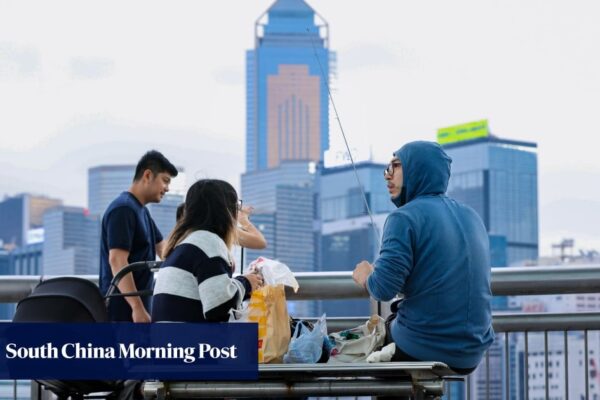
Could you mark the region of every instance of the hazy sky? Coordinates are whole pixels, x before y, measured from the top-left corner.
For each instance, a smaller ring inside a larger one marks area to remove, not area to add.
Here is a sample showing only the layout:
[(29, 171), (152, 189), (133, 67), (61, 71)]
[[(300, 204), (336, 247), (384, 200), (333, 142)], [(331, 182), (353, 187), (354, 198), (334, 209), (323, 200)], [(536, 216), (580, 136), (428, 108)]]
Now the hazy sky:
[[(245, 50), (253, 47), (254, 22), (273, 1), (269, 0), (171, 1), (0, 1), (0, 195), (32, 192), (63, 198), (69, 205), (87, 205), (87, 168), (98, 164), (133, 163), (149, 148), (157, 148), (178, 165), (185, 167), (189, 181), (201, 177), (223, 178), (237, 184), (245, 162)], [(592, 0), (412, 1), (392, 0), (315, 0), (307, 2), (330, 23), (332, 49), (338, 57), (334, 96), (342, 123), (352, 147), (373, 150), (376, 161), (387, 161), (392, 152), (407, 141), (418, 139), (434, 140), (438, 127), (487, 118), (494, 135), (539, 143), (539, 194), (541, 254), (550, 254), (550, 244), (564, 237), (575, 237), (577, 247), (600, 249), (600, 158), (598, 154), (600, 98), (600, 2)], [(330, 131), (332, 147), (340, 145), (340, 132), (333, 118)]]

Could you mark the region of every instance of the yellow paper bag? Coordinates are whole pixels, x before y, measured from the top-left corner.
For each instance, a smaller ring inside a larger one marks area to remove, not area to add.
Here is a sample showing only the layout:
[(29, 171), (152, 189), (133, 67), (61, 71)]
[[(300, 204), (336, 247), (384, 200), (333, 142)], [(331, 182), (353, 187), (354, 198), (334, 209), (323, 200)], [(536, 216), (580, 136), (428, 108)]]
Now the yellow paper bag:
[(268, 285), (252, 292), (248, 307), (248, 321), (258, 323), (258, 335), (259, 341), (258, 345), (259, 363), (281, 363), (283, 356), (287, 351), (291, 336), (290, 328), (284, 289), (283, 285)]

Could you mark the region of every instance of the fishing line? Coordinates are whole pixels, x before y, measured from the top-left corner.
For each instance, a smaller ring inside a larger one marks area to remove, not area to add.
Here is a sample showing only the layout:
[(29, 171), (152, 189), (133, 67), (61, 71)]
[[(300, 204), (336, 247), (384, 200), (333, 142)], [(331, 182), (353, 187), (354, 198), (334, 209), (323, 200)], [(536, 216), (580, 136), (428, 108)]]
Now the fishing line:
[[(371, 225), (376, 236), (375, 244), (379, 242), (379, 232), (374, 220), (373, 215), (367, 200), (365, 191), (361, 181), (349, 146), (348, 141), (339, 116), (330, 87), (329, 82), (319, 58), (313, 38), (309, 35), (314, 54), (318, 64), (322, 78), (325, 82), (329, 99), (332, 105), (337, 122), (345, 144), (350, 161), (354, 171), (355, 177), (358, 183), (359, 187), (366, 209), (371, 221)], [(308, 27), (306, 31), (310, 34)]]

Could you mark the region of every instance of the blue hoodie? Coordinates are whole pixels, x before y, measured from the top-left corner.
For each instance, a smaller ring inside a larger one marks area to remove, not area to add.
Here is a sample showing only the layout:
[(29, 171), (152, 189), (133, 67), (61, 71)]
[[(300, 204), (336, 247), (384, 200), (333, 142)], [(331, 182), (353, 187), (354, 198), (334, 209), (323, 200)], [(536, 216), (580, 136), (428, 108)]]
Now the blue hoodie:
[(490, 266), (488, 236), (480, 217), (469, 207), (452, 200), (445, 195), (450, 175), (451, 160), (438, 144), (430, 142), (411, 142), (394, 154), (402, 162), (403, 186), (401, 195), (391, 200), (399, 207), (389, 215), (385, 223), (380, 254), (374, 265), (374, 272), (368, 277), (367, 288), (371, 296), (378, 301), (389, 301), (398, 293), (404, 294), (404, 299), (400, 304), (397, 316), (390, 326), (393, 340), (401, 350), (414, 358), (425, 361), (440, 361), (457, 368), (471, 368), (477, 366), (486, 350), (494, 340), (491, 316)]

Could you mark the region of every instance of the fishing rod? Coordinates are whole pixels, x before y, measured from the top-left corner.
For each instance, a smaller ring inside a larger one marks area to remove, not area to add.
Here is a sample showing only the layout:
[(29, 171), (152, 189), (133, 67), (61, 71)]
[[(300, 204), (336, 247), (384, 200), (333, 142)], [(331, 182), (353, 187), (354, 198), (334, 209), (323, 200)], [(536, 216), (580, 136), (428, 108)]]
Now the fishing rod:
[[(326, 75), (320, 60), (318, 54), (313, 38), (309, 35), (312, 48), (320, 70), (321, 76), (326, 85), (328, 97), (332, 105), (337, 122), (344, 141), (351, 164), (353, 168), (356, 180), (357, 180), (362, 197), (364, 203), (371, 222), (372, 227), (375, 235), (375, 239), (376, 248), (380, 237), (378, 228), (376, 224), (370, 207), (361, 181), (350, 149), (346, 135), (341, 122), (330, 87), (329, 80)], [(307, 32), (310, 33), (310, 31), (307, 27)]]

